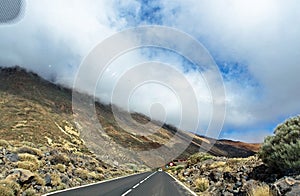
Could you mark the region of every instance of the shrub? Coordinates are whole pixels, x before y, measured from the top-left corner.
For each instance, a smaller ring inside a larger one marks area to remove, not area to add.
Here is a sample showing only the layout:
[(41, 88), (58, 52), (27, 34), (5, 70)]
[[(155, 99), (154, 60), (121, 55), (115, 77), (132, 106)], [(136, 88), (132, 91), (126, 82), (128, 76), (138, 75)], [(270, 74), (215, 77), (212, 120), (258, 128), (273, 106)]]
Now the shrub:
[(17, 195), (19, 193), (20, 189), (20, 188), (19, 184), (13, 181), (9, 180), (1, 180), (0, 183), (0, 195), (6, 196), (11, 195)]
[(8, 147), (10, 144), (5, 140), (1, 139), (0, 142), (0, 147)]
[(28, 161), (20, 161), (18, 162), (17, 163), (17, 167), (20, 168), (32, 171), (36, 171), (39, 167), (36, 163)]
[(34, 176), (34, 180), (36, 184), (43, 186), (45, 185), (45, 182), (43, 178), (37, 173), (35, 173)]
[(300, 149), (300, 116), (297, 116), (286, 121), (278, 126), (277, 127), (274, 132), (275, 136), (267, 136), (259, 153), (259, 157), (263, 160), (264, 163), (274, 170), (277, 169), (281, 172), (291, 171), (299, 173), (300, 169), (300, 161), (299, 157)]
[(1, 185), (0, 186), (0, 195), (3, 196), (14, 196), (14, 194), (12, 190), (8, 187)]
[(60, 164), (55, 165), (54, 168), (63, 173), (64, 172), (66, 171), (66, 166), (65, 165), (58, 163)]
[(79, 168), (75, 170), (74, 173), (74, 174), (84, 180), (88, 179), (89, 175), (89, 171), (84, 169)]
[(37, 195), (35, 190), (32, 188), (28, 188), (30, 189), (25, 190), (22, 195), (23, 196), (33, 196)]
[(268, 185), (260, 185), (262, 186), (257, 186), (253, 188), (249, 191), (247, 195), (250, 196), (272, 196), (272, 194)]
[(23, 154), (18, 154), (18, 155), (20, 159), (20, 160), (25, 161), (38, 162), (38, 161), (37, 157), (31, 154), (25, 153), (21, 153)]
[(61, 179), (59, 175), (55, 173), (51, 175), (51, 184), (54, 186), (59, 186), (61, 183)]
[(42, 152), (38, 149), (32, 147), (24, 146), (18, 149), (18, 153), (26, 153), (34, 155), (41, 157), (42, 156)]
[(209, 180), (205, 178), (197, 178), (194, 183), (195, 183), (196, 189), (197, 189), (201, 192), (203, 192), (207, 190), (209, 186)]
[(214, 157), (211, 155), (206, 153), (200, 152), (199, 153), (193, 154), (193, 155), (189, 157), (188, 162), (188, 163), (192, 165), (205, 160), (211, 159)]
[(100, 167), (98, 167), (97, 166), (96, 171), (100, 173), (104, 173), (105, 172), (104, 168)]
[(99, 174), (95, 172), (92, 172), (88, 173), (88, 178), (92, 180), (103, 180), (104, 179), (104, 175), (103, 174)]
[(50, 157), (50, 161), (52, 165), (55, 165), (60, 163), (61, 164), (68, 165), (70, 161), (70, 160), (66, 155), (62, 154), (55, 154)]
[(31, 154), (25, 153), (24, 154), (20, 154), (18, 155), (20, 159), (20, 161), (18, 163), (18, 167), (21, 168), (26, 169), (31, 171), (35, 171), (36, 170), (40, 167), (40, 163), (37, 158), (37, 157)]

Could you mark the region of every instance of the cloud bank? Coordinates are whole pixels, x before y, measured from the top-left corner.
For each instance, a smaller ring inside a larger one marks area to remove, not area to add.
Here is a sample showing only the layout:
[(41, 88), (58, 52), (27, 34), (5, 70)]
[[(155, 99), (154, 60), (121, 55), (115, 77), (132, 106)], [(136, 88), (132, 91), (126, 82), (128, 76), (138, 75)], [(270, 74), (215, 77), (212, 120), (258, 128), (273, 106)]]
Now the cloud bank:
[[(275, 126), (285, 118), (300, 113), (300, 91), (298, 91), (300, 67), (300, 21), (299, 4), (296, 0), (284, 1), (260, 0), (248, 1), (230, 0), (226, 1), (196, 0), (187, 0), (121, 1), (117, 0), (113, 1), (80, 1), (58, 0), (38, 1), (28, 0), (24, 19), (17, 24), (0, 26), (0, 66), (7, 66), (19, 65), (36, 72), (47, 79), (68, 86), (72, 86), (75, 75), (82, 60), (94, 46), (117, 31), (127, 28), (146, 24), (167, 25), (188, 33), (204, 44), (214, 58), (222, 73), (226, 90), (227, 113), (222, 137), (252, 141), (261, 141), (264, 135), (270, 134)], [(202, 111), (201, 122), (201, 129), (206, 129), (211, 115), (211, 98), (210, 93), (200, 73), (190, 67), (185, 61), (173, 54), (162, 52), (154, 53), (147, 51), (142, 54), (138, 52), (132, 52), (117, 60), (106, 73), (103, 79), (105, 89), (98, 89), (97, 94), (104, 102), (109, 102), (110, 94), (117, 79), (132, 66), (138, 63), (150, 60), (162, 61), (173, 65), (181, 71), (193, 85), (199, 99), (199, 107)], [(154, 100), (168, 106), (168, 122), (175, 122), (178, 109), (175, 97), (160, 87), (150, 86), (140, 90), (135, 93), (130, 104), (136, 110), (149, 114), (149, 106)], [(177, 79), (169, 76), (173, 82)], [(253, 135), (254, 137), (243, 137)]]

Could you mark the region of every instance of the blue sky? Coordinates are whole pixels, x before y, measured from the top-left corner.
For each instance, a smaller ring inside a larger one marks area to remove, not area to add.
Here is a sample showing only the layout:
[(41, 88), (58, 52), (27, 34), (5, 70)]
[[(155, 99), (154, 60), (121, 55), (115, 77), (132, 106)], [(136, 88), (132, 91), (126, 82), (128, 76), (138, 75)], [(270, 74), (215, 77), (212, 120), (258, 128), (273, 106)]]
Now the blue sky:
[[(162, 25), (177, 29), (190, 35), (200, 42), (208, 51), (213, 58), (222, 74), (226, 93), (226, 116), (220, 137), (252, 142), (261, 142), (266, 135), (272, 134), (274, 128), (285, 119), (300, 112), (300, 91), (297, 90), (300, 82), (298, 75), (300, 71), (300, 21), (299, 4), (296, 0), (278, 1), (266, 0), (262, 2), (258, 0), (248, 1), (230, 0), (226, 1), (208, 0), (156, 0), (152, 1), (140, 0), (114, 0), (88, 1), (50, 0), (40, 2), (28, 0), (23, 20), (16, 24), (0, 25), (0, 62), (2, 66), (13, 66), (17, 64), (35, 72), (47, 79), (71, 87), (76, 73), (84, 57), (99, 43), (120, 30), (145, 25)], [(133, 64), (151, 60), (159, 61), (173, 65), (185, 75), (191, 83), (199, 97), (199, 107), (202, 113), (201, 119), (203, 123), (199, 129), (204, 130), (208, 126), (211, 113), (210, 93), (201, 75), (195, 66), (176, 54), (158, 49), (145, 49), (137, 52), (130, 52), (116, 61), (106, 73), (103, 82), (105, 88), (97, 90), (96, 94), (105, 102), (109, 102), (112, 90), (119, 76), (125, 73)], [(135, 110), (149, 114), (149, 105), (155, 99), (166, 105), (167, 123), (174, 123), (177, 115), (176, 99), (159, 87), (150, 86), (137, 92), (130, 103)], [(170, 80), (176, 82), (176, 78), (169, 76)], [(154, 98), (153, 94), (161, 95)], [(87, 70), (86, 77), (90, 76)]]

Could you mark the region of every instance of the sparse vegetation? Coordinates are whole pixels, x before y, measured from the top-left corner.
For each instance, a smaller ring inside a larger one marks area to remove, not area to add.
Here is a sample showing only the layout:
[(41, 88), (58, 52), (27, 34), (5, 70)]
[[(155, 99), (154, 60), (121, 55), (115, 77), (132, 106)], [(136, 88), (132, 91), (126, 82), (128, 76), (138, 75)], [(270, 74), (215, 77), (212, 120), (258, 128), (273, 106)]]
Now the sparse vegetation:
[(68, 164), (70, 161), (70, 159), (66, 156), (63, 154), (55, 154), (51, 156), (50, 160), (51, 164), (61, 164), (68, 165)]
[(80, 178), (86, 180), (84, 179), (88, 179), (89, 175), (88, 176), (89, 172), (90, 171), (81, 168), (77, 168), (74, 172), (74, 174), (80, 177)]
[(19, 168), (21, 168), (26, 169), (31, 171), (35, 171), (40, 167), (40, 163), (36, 156), (35, 156), (31, 154), (25, 153), (23, 153), (18, 155), (20, 159), (20, 160), (17, 164)]
[(196, 189), (197, 189), (201, 192), (202, 192), (206, 191), (209, 187), (209, 180), (205, 178), (197, 178), (194, 183), (196, 187)]
[(197, 164), (195, 163), (200, 162), (206, 160), (211, 159), (214, 157), (211, 155), (206, 153), (200, 152), (199, 153), (193, 154), (193, 155), (189, 157), (188, 162), (190, 164)]
[(0, 195), (3, 196), (14, 196), (13, 190), (10, 189), (10, 188), (0, 184)]
[(272, 196), (272, 194), (268, 185), (260, 185), (262, 186), (257, 186), (253, 188), (249, 191), (248, 196)]
[(4, 195), (2, 196), (9, 195), (17, 195), (19, 193), (20, 189), (20, 185), (17, 183), (13, 181), (9, 180), (1, 180), (0, 183), (0, 194), (1, 196)]
[(281, 124), (275, 129), (274, 134), (276, 135), (266, 137), (263, 145), (259, 153), (260, 158), (271, 168), (275, 170), (279, 170), (280, 172), (284, 172), (288, 170), (293, 170), (293, 172), (300, 173), (300, 161), (299, 157), (300, 149), (300, 116), (289, 119), (282, 124)]
[(58, 164), (53, 167), (63, 173), (64, 171), (65, 173), (66, 167), (66, 166), (62, 164), (58, 163), (60, 164)]
[(42, 151), (38, 149), (32, 147), (26, 146), (24, 146), (18, 149), (18, 153), (25, 153), (41, 157), (42, 155)]
[(1, 139), (0, 142), (0, 147), (8, 147), (10, 144), (5, 140)]
[(61, 183), (61, 179), (59, 174), (54, 173), (54, 174), (51, 175), (51, 182), (53, 186), (59, 186)]
[(32, 188), (28, 188), (30, 189), (25, 190), (22, 195), (23, 196), (36, 196), (37, 195), (35, 190)]
[(28, 161), (21, 161), (17, 162), (17, 167), (20, 168), (32, 171), (36, 171), (38, 169), (38, 165), (36, 163)]

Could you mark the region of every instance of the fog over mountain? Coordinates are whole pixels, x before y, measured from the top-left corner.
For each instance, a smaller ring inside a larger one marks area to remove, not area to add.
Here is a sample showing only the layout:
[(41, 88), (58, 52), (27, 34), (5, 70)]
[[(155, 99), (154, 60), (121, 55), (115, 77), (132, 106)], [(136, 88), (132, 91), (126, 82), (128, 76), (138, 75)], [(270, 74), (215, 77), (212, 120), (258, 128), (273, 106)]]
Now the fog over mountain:
[[(299, 3), (295, 0), (285, 1), (250, 1), (228, 0), (230, 1), (180, 0), (129, 1), (113, 0), (86, 1), (74, 0), (54, 0), (38, 1), (28, 0), (23, 20), (15, 24), (0, 25), (0, 66), (8, 67), (18, 65), (35, 72), (50, 81), (72, 87), (75, 76), (82, 61), (96, 45), (115, 33), (125, 29), (145, 25), (163, 25), (175, 28), (191, 35), (206, 47), (218, 66), (222, 75), (226, 91), (226, 116), (223, 130), (220, 137), (249, 141), (261, 141), (264, 136), (272, 133), (273, 128), (285, 118), (299, 113), (300, 109), (298, 85), (300, 84), (300, 21)], [(109, 104), (113, 87), (121, 76), (137, 64), (151, 60), (166, 63), (175, 67), (189, 81), (197, 95), (200, 118), (199, 130), (202, 134), (209, 124), (212, 113), (212, 101), (210, 90), (200, 72), (176, 54), (158, 49), (147, 49), (131, 51), (117, 58), (106, 71), (101, 81), (101, 88), (95, 89), (81, 89), (94, 93), (104, 102)], [(143, 86), (133, 93), (129, 104), (132, 110), (150, 115), (152, 104), (164, 105), (164, 110), (159, 107), (156, 113), (166, 113), (166, 122), (176, 124), (180, 118), (180, 104), (176, 95), (169, 89), (157, 84), (148, 84)], [(152, 73), (180, 86), (178, 78), (174, 75), (165, 72), (161, 69)], [(93, 70), (85, 70), (87, 79)], [(178, 93), (185, 93), (184, 85)], [(141, 77), (137, 72), (136, 78)]]

